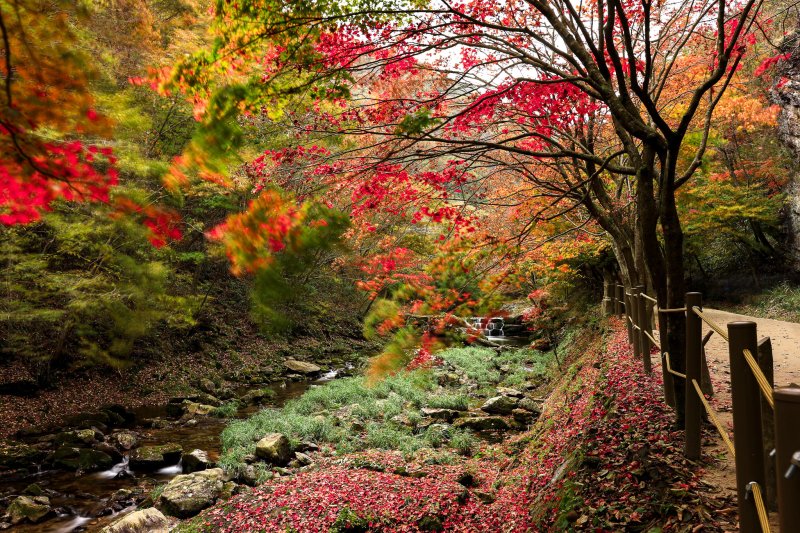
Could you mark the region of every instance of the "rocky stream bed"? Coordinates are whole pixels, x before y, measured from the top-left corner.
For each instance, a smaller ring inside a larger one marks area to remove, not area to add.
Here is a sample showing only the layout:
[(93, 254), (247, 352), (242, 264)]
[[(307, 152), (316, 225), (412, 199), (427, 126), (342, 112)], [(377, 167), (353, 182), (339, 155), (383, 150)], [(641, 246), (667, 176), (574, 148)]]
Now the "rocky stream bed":
[[(207, 379), (201, 380), (196, 394), (174, 398), (166, 405), (129, 409), (120, 405), (99, 406), (97, 410), (71, 417), (60, 428), (30, 429), (19, 432), (13, 440), (0, 441), (0, 529), (23, 533), (56, 532), (61, 533), (103, 530), (124, 514), (144, 520), (145, 530), (158, 531), (152, 507), (155, 499), (169, 487), (175, 497), (170, 514), (180, 517), (191, 516), (207, 505), (226, 493), (235, 493), (238, 483), (255, 481), (234, 479), (215, 466), (220, 454), (220, 434), (231, 418), (244, 418), (265, 407), (279, 408), (288, 400), (302, 395), (305, 391), (349, 372), (352, 366), (327, 371), (303, 361), (287, 360), (285, 375), (264, 384), (230, 388)], [(117, 528), (108, 531), (125, 531)]]
[[(233, 388), (202, 378), (196, 394), (173, 398), (165, 405), (132, 409), (113, 404), (70, 418), (62, 427), (19, 432), (13, 441), (0, 442), (0, 528), (23, 532), (80, 532), (129, 533), (171, 531), (181, 520), (191, 518), (207, 508), (269, 480), (323, 468), (346, 450), (379, 449), (440, 454), (443, 461), (450, 454), (469, 454), (476, 449), (476, 436), (486, 442), (502, 440), (508, 433), (527, 429), (538, 417), (542, 408), (537, 392), (546, 379), (543, 373), (543, 353), (529, 350), (472, 348), (451, 350), (432, 372), (412, 372), (392, 377), (373, 389), (361, 377), (330, 381), (350, 373), (351, 367), (326, 371), (316, 365), (291, 359), (285, 361), (285, 374), (271, 383)], [(233, 419), (243, 420), (228, 438), (222, 462), (220, 436)], [(303, 397), (280, 409), (291, 399)]]

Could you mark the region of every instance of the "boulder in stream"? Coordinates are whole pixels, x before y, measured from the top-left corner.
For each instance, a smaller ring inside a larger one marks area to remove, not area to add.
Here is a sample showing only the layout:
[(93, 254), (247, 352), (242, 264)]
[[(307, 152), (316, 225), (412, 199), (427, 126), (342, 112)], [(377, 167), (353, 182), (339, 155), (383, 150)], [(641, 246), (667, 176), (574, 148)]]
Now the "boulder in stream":
[(120, 449), (125, 450), (130, 450), (136, 447), (139, 440), (137, 434), (131, 431), (119, 431), (112, 434), (111, 439)]
[(185, 413), (192, 416), (208, 416), (216, 408), (212, 405), (203, 404), (190, 401), (185, 401), (184, 403)]
[(27, 497), (29, 496), (20, 496), (12, 501), (7, 510), (11, 523), (16, 525), (26, 521), (36, 523), (48, 518), (54, 514), (50, 505), (50, 500), (44, 496)]
[(101, 530), (101, 533), (167, 533), (169, 530), (169, 522), (162, 512), (154, 508), (147, 508), (138, 510), (128, 514), (110, 525)]
[(220, 467), (195, 473), (178, 475), (165, 486), (156, 504), (168, 514), (181, 518), (189, 518), (215, 503), (224, 490), (223, 471)]
[(54, 441), (57, 446), (69, 445), (74, 446), (81, 446), (86, 445), (90, 446), (97, 442), (103, 436), (92, 429), (81, 429), (79, 430), (69, 431), (60, 433), (55, 437)]
[(213, 462), (209, 460), (208, 453), (200, 449), (196, 449), (188, 453), (184, 453), (181, 460), (182, 468), (183, 473), (190, 473), (205, 470), (211, 466), (213, 466)]
[(270, 389), (260, 388), (248, 392), (241, 397), (242, 402), (247, 405), (258, 405), (265, 402), (270, 399), (274, 396), (274, 392)]
[(114, 463), (114, 459), (106, 453), (98, 450), (68, 446), (62, 446), (56, 450), (54, 454), (48, 458), (48, 462), (57, 468), (75, 471), (91, 471), (104, 470), (110, 468)]
[(223, 402), (217, 396), (207, 393), (202, 392), (189, 396), (185, 399), (192, 402), (209, 405), (216, 407), (220, 406)]
[(36, 447), (30, 445), (8, 441), (0, 440), (0, 470), (24, 468), (28, 467), (43, 460), (48, 453)]
[(318, 366), (312, 363), (310, 363), (293, 359), (288, 359), (284, 361), (284, 365), (290, 370), (294, 372), (307, 375), (311, 375), (319, 373), (322, 369)]
[(517, 401), (507, 396), (500, 395), (489, 399), (481, 406), (481, 410), (493, 414), (510, 414), (517, 405)]
[(109, 417), (108, 412), (96, 412), (92, 413), (82, 413), (68, 417), (66, 420), (66, 425), (71, 427), (84, 428), (88, 428), (95, 427), (103, 430), (107, 429), (112, 422)]
[(130, 468), (134, 469), (149, 470), (155, 470), (178, 462), (181, 457), (182, 452), (182, 448), (179, 444), (171, 443), (153, 446), (143, 446), (133, 451), (130, 456)]
[(256, 445), (256, 456), (274, 465), (284, 465), (290, 460), (291, 450), (289, 441), (287, 437), (279, 433), (273, 433), (265, 435)]
[(44, 491), (38, 483), (32, 483), (26, 487), (23, 491), (23, 495), (34, 496), (42, 496), (45, 494)]
[(136, 419), (136, 414), (132, 411), (124, 406), (119, 404), (110, 404), (102, 407), (101, 406), (101, 410), (106, 412), (115, 414), (122, 419), (124, 424), (128, 424), (129, 425), (135, 423)]
[(166, 408), (167, 415), (171, 417), (179, 417), (183, 414), (185, 410), (184, 405), (186, 398), (182, 397), (169, 398)]
[(102, 452), (110, 456), (115, 463), (121, 461), (123, 456), (121, 452), (117, 448), (110, 444), (105, 442), (101, 442), (93, 445), (92, 447), (94, 450)]
[(187, 398), (171, 398), (166, 407), (168, 415), (172, 417), (180, 417), (187, 414), (190, 415), (205, 416), (211, 413), (215, 407), (219, 407), (222, 403), (219, 399), (207, 394), (200, 394)]

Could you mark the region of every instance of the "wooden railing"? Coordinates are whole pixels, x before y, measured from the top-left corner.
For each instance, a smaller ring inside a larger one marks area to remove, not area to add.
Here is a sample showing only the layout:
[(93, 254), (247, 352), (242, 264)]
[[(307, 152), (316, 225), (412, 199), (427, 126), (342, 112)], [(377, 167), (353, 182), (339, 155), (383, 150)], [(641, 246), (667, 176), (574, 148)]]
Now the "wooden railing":
[[(698, 460), (701, 454), (701, 427), (704, 411), (717, 429), (735, 462), (740, 532), (769, 532), (768, 507), (777, 509), (780, 528), (785, 533), (800, 532), (800, 387), (794, 386), (774, 389), (771, 344), (769, 338), (758, 340), (757, 323), (749, 321), (730, 322), (724, 327), (712, 321), (703, 310), (701, 293), (686, 293), (684, 307), (671, 309), (659, 308), (655, 299), (646, 294), (643, 287), (626, 288), (620, 285), (606, 283), (603, 306), (606, 315), (615, 314), (624, 318), (635, 357), (641, 359), (645, 372), (652, 373), (651, 350), (655, 346), (661, 354), (665, 402), (674, 408), (673, 377), (686, 380), (684, 449), (685, 457)], [(702, 337), (703, 323), (728, 343), (730, 363), (731, 389), (734, 432), (732, 441), (703, 392), (704, 347), (711, 334)], [(668, 351), (663, 350), (653, 331), (653, 318), (658, 313), (684, 313), (686, 318), (685, 374), (674, 370)]]

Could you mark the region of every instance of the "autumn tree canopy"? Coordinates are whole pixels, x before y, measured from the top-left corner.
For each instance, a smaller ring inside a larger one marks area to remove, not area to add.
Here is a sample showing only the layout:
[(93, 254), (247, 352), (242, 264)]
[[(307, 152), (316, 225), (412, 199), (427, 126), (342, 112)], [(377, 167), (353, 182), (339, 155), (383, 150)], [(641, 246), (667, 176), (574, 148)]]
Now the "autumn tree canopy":
[[(680, 306), (685, 290), (685, 254), (684, 232), (716, 225), (752, 253), (774, 253), (765, 232), (780, 201), (780, 169), (764, 153), (742, 158), (740, 137), (774, 121), (774, 112), (747, 87), (741, 72), (756, 78), (784, 57), (763, 51), (771, 23), (759, 2), (541, 2), (534, 0), (502, 3), (387, 1), (323, 2), (216, 2), (208, 13), (210, 32), (185, 33), (177, 20), (194, 20), (200, 8), (178, 1), (134, 9), (134, 0), (103, 7), (58, 10), (66, 38), (48, 46), (33, 3), (19, 0), (2, 13), (6, 55), (2, 166), (11, 178), (2, 184), (2, 218), (6, 225), (35, 221), (63, 200), (111, 204), (113, 217), (129, 217), (144, 225), (156, 247), (178, 241), (186, 227), (226, 250), (237, 276), (263, 276), (269, 268), (288, 269), (287, 256), (301, 254), (317, 265), (346, 241), (351, 257), (334, 259), (332, 266), (357, 265), (361, 273), (353, 280), (374, 302), (387, 298), (395, 303), (366, 308), (383, 311), (379, 331), (403, 326), (391, 312), (465, 315), (488, 303), (502, 286), (534, 286), (568, 271), (567, 262), (610, 246), (625, 284), (649, 286), (663, 307)], [(120, 189), (115, 125), (96, 89), (105, 72), (75, 50), (95, 47), (120, 58), (113, 67), (113, 83), (151, 90), (165, 111), (164, 122), (147, 133), (146, 156), (158, 154), (175, 109), (188, 105), (194, 121), (189, 144), (165, 152), (178, 153), (165, 173), (166, 204), (178, 204), (178, 190), (191, 197), (209, 184), (247, 192), (243, 212), (204, 227), (180, 222), (178, 210)], [(682, 318), (663, 317), (664, 342), (680, 364)], [(180, 37), (157, 55), (152, 45), (158, 33)], [(87, 48), (75, 28), (83, 24), (101, 38)], [(130, 39), (113, 39), (113, 25), (125, 24)], [(64, 56), (75, 62), (68, 76), (55, 59)], [(721, 200), (738, 204), (735, 212), (715, 207)], [(720, 117), (733, 108), (741, 113), (728, 124)], [(772, 204), (756, 199), (766, 191)]]
[[(470, 208), (512, 207), (523, 223), (516, 227), (516, 251), (534, 247), (531, 230), (544, 221), (565, 216), (574, 229), (596, 224), (609, 235), (625, 284), (651, 286), (663, 307), (680, 307), (684, 294), (684, 236), (676, 200), (678, 191), (693, 179), (706, 154), (715, 111), (756, 40), (760, 2), (675, 1), (671, 2), (543, 2), (532, 0), (497, 4), (484, 2), (297, 2), (274, 4), (270, 2), (216, 3), (215, 10), (218, 38), (214, 46), (177, 67), (165, 84), (187, 91), (202, 104), (209, 129), (202, 146), (231, 127), (230, 117), (267, 115), (295, 127), (299, 145), (341, 138), (334, 150), (315, 151), (298, 166), (300, 175), (330, 184), (350, 183), (354, 211), (388, 209), (424, 198), (439, 204), (417, 208), (411, 216), (449, 222), (454, 233), (470, 226)], [(682, 317), (664, 317), (665, 345), (674, 354), (682, 352)], [(227, 84), (208, 84), (211, 75), (226, 73)]]

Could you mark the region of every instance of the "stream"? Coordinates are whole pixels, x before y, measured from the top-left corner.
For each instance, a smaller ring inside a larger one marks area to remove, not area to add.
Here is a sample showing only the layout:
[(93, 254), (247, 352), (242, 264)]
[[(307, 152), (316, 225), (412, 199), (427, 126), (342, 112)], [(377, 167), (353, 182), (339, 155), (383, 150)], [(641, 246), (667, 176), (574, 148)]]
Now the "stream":
[[(111, 495), (122, 489), (135, 489), (144, 485), (151, 488), (164, 483), (181, 473), (180, 463), (168, 466), (154, 472), (143, 472), (131, 471), (128, 466), (128, 456), (130, 452), (126, 452), (121, 462), (107, 470), (80, 474), (61, 470), (46, 470), (20, 478), (0, 479), (0, 499), (20, 493), (34, 482), (47, 492), (53, 507), (68, 511), (56, 517), (37, 524), (23, 524), (11, 527), (8, 531), (23, 533), (64, 533), (90, 531), (97, 531), (115, 520), (121, 515), (136, 509), (135, 505), (116, 510), (110, 505)], [(176, 418), (167, 416), (167, 407), (163, 405), (132, 409), (136, 416), (136, 423), (128, 429), (143, 434), (138, 446), (158, 445), (168, 443), (179, 443), (186, 452), (196, 449), (207, 451), (210, 461), (217, 461), (221, 451), (220, 434), (231, 419), (210, 417), (196, 417), (197, 424), (192, 426), (175, 424)], [(308, 389), (336, 378), (340, 371), (332, 370), (313, 380), (279, 382), (271, 385), (242, 388), (236, 391), (238, 398), (250, 390), (268, 388), (274, 391), (274, 396), (262, 404), (241, 407), (233, 418), (245, 418), (264, 408), (279, 408), (289, 400), (300, 396)], [(142, 421), (155, 418), (168, 419), (171, 423), (165, 428), (153, 428), (142, 426)]]

